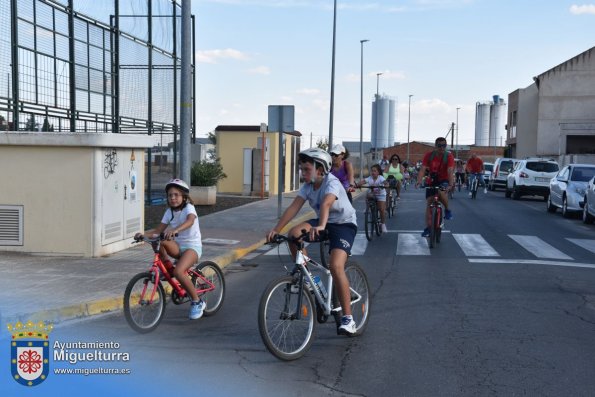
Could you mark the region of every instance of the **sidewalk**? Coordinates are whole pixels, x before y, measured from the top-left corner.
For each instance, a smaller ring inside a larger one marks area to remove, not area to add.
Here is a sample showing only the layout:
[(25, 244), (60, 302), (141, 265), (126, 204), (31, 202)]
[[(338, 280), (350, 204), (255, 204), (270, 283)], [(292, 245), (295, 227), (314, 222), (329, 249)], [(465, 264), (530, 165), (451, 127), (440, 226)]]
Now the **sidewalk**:
[[(123, 294), (128, 281), (137, 273), (148, 269), (153, 257), (151, 247), (145, 244), (139, 244), (120, 252), (99, 258), (62, 257), (3, 252), (0, 256), (0, 325), (4, 328), (7, 322), (44, 320), (56, 324), (69, 319), (79, 318), (122, 309)], [(265, 234), (277, 223), (278, 197), (274, 197), (215, 213), (199, 218), (203, 242), (203, 254), (201, 260), (212, 260), (224, 267), (262, 246), (265, 242)], [(298, 222), (314, 217), (313, 211), (306, 202), (301, 211), (285, 230)], [(296, 192), (283, 195), (282, 210), (291, 204)]]

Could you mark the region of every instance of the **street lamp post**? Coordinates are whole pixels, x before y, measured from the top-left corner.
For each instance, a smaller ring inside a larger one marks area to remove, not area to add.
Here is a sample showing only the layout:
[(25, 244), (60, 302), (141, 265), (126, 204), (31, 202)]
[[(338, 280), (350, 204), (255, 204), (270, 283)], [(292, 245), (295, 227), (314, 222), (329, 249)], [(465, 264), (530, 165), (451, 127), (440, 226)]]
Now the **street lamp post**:
[(411, 107), (411, 98), (413, 95), (414, 94), (409, 94), (409, 102), (408, 117), (408, 121), (407, 140), (407, 158), (408, 164), (410, 161), (410, 117), (411, 111), (410, 113)]
[(363, 153), (363, 44), (370, 40), (364, 39), (365, 40), (360, 40), (361, 50), (360, 86), (360, 171), (359, 175), (360, 179), (363, 178), (363, 162), (364, 158)]
[(459, 133), (459, 113), (460, 107), (457, 107), (456, 110), (457, 111), (456, 118), (456, 139), (455, 156), (458, 160), (458, 153), (459, 139), (458, 141)]
[(378, 140), (378, 132), (379, 128), (378, 121), (379, 97), (379, 77), (383, 74), (382, 72), (378, 72), (377, 74), (376, 72), (377, 79), (377, 83), (376, 102), (374, 118), (375, 122), (374, 141), (376, 142), (372, 142), (373, 148), (373, 160), (376, 160), (376, 155), (377, 151), (376, 144)]
[(334, 105), (334, 92), (335, 70), (335, 49), (336, 27), (336, 14), (337, 2), (338, 1), (334, 0), (333, 26), (332, 54), (332, 60), (331, 83), (331, 88), (330, 109), (329, 132), (329, 140), (328, 144), (329, 150), (332, 148), (333, 140), (333, 127)]

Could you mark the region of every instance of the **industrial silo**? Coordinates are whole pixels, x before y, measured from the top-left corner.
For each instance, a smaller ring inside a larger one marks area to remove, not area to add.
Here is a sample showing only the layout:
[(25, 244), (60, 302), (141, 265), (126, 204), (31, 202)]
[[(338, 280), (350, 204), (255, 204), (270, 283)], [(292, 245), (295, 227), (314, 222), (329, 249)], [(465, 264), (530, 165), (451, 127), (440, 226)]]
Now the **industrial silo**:
[(490, 119), (490, 114), (491, 102), (477, 102), (476, 105), (475, 132), (475, 145), (480, 146), (489, 146)]
[(505, 131), (507, 109), (504, 100), (497, 95), (492, 96), (494, 100), (490, 110), (489, 142), (489, 146), (504, 146), (506, 137), (506, 129)]
[[(371, 142), (373, 148), (384, 148), (394, 145), (394, 109), (395, 101), (386, 96), (375, 96), (375, 100), (372, 104), (372, 125)], [(392, 125), (392, 136), (391, 133), (391, 123)]]
[(388, 147), (390, 147), (394, 146), (395, 142), (395, 137), (396, 115), (395, 111), (396, 107), (396, 102), (394, 99), (390, 99), (389, 102), (389, 115), (388, 138)]

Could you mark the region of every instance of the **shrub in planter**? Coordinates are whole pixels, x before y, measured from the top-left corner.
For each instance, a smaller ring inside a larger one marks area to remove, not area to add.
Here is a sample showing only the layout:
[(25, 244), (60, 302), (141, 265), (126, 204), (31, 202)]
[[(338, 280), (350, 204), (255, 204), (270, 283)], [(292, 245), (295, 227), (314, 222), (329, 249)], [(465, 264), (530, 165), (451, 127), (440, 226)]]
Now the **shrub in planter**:
[(216, 185), (218, 181), (228, 177), (224, 172), (219, 158), (212, 162), (204, 160), (198, 162), (194, 162), (191, 168), (191, 186), (212, 186)]

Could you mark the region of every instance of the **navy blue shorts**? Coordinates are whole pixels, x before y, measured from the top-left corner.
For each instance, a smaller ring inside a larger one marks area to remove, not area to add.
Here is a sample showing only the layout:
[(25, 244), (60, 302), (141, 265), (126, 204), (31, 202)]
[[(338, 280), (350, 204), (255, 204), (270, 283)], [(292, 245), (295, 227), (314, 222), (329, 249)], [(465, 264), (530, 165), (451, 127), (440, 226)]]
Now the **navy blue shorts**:
[(446, 180), (442, 181), (440, 181), (434, 188), (430, 188), (426, 189), (426, 199), (434, 196), (436, 192), (436, 189), (440, 187), (444, 187), (445, 188), (449, 186), (449, 182)]
[[(329, 240), (329, 251), (336, 249), (344, 250), (349, 255), (351, 255), (351, 251), (355, 237), (357, 233), (357, 226), (352, 223), (339, 224), (333, 223), (327, 223), (325, 230), (328, 230)], [(316, 219), (312, 219), (306, 222), (312, 226), (318, 226), (320, 220)]]

